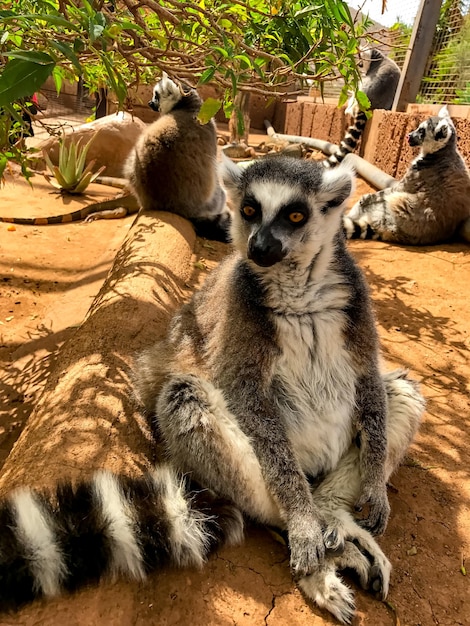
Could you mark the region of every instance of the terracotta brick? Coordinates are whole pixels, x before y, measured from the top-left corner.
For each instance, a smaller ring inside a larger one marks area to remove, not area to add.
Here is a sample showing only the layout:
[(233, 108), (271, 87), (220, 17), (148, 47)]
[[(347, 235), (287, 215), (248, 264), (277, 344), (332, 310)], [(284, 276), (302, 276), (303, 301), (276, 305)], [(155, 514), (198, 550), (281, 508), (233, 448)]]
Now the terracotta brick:
[(313, 137), (312, 133), (312, 129), (317, 107), (317, 105), (311, 102), (304, 102), (303, 107), (303, 111), (302, 122), (301, 127), (298, 134), (304, 137)]
[(302, 122), (303, 106), (303, 102), (292, 102), (287, 104), (286, 111), (285, 134), (292, 135), (299, 135)]
[(470, 119), (455, 119), (454, 117), (453, 121), (455, 125), (457, 133), (458, 141), (458, 148), (464, 159), (468, 167), (470, 167)]

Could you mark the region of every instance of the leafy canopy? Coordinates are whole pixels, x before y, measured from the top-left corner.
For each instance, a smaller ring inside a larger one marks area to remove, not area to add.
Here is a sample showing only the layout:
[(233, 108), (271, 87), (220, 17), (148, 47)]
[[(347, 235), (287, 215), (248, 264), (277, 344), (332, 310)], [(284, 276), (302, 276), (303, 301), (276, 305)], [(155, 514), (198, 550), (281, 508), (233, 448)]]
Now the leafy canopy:
[(345, 81), (339, 104), (346, 102), (348, 89), (356, 90), (359, 78), (355, 58), (360, 40), (369, 24), (368, 19), (352, 20), (347, 3), (340, 0), (201, 0), (194, 1), (173, 0), (16, 0), (3, 3), (0, 15), (0, 109), (18, 117), (12, 104), (36, 92), (50, 75), (59, 93), (64, 82), (81, 78), (91, 94), (103, 86), (114, 93), (120, 107), (125, 107), (129, 88), (154, 81), (161, 71), (194, 84), (215, 83), (224, 90), (224, 110), (229, 116), (234, 96), (239, 89), (276, 97), (298, 93), (308, 80), (321, 86), (341, 76)]

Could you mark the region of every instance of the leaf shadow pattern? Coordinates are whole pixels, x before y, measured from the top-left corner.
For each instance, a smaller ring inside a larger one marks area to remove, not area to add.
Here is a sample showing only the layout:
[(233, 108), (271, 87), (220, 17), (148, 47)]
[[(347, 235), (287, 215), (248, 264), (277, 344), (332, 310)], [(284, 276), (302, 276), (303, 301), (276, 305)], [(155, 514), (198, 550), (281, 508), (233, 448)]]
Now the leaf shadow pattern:
[[(23, 484), (46, 486), (67, 474), (73, 479), (103, 467), (126, 473), (141, 473), (155, 461), (155, 448), (132, 393), (133, 360), (136, 353), (165, 333), (170, 316), (185, 294), (185, 285), (190, 273), (190, 261), (195, 236), (190, 224), (177, 216), (161, 213), (159, 217), (143, 214), (138, 217), (128, 237), (118, 252), (113, 266), (82, 324), (74, 330), (60, 350), (60, 355), (50, 372), (43, 393), (38, 399), (25, 428), (4, 465), (0, 485), (2, 491)], [(45, 373), (39, 364), (37, 374)]]
[[(461, 470), (462, 463), (445, 449), (442, 458), (438, 438), (462, 437), (462, 452), (469, 441), (466, 430), (451, 430), (460, 427), (455, 403), (448, 406), (439, 425), (429, 411), (440, 408), (432, 396), (432, 372), (449, 371), (425, 360), (426, 351), (437, 350), (446, 345), (446, 332), (457, 345), (462, 342), (457, 322), (421, 302), (411, 283), (415, 279), (401, 270), (397, 279), (395, 250), (385, 250), (381, 271), (379, 248), (361, 259), (370, 263), (366, 271), (376, 305), (386, 360), (408, 367), (421, 378), (428, 400), (428, 411), (423, 430), (412, 450), (419, 463), (403, 465), (393, 479), (394, 488), (390, 493), (392, 516), (386, 534), (380, 541), (394, 568), (390, 596), (401, 622), (429, 624), (449, 621), (449, 588), (444, 580), (450, 576), (453, 601), (458, 607), (455, 622), (465, 623), (467, 589), (463, 577), (452, 576), (465, 536), (458, 520), (469, 503), (468, 496), (449, 477)], [(285, 547), (275, 544), (263, 530), (249, 528), (247, 543), (242, 547), (226, 548), (209, 561), (202, 571), (165, 571), (151, 576), (147, 584), (137, 585), (122, 583), (100, 585), (99, 589), (89, 589), (63, 601), (57, 599), (41, 605), (38, 621), (38, 605), (21, 613), (20, 618), (30, 615), (32, 623), (53, 623), (54, 607), (63, 616), (85, 611), (98, 599), (106, 606), (127, 606), (124, 621), (135, 623), (189, 623), (196, 614), (216, 624), (243, 623), (283, 623), (282, 605), (287, 608), (290, 619), (284, 623), (304, 623), (310, 619), (333, 625), (333, 620), (315, 607), (308, 608), (291, 581)], [(174, 271), (166, 277), (152, 277), (154, 270), (166, 272), (166, 262), (159, 260), (155, 268), (150, 256), (141, 261), (129, 251), (128, 271), (139, 281), (139, 272), (149, 272), (148, 281), (142, 284), (143, 293), (136, 299), (128, 285), (110, 279), (87, 317), (96, 325), (95, 340), (85, 346), (98, 360), (83, 363), (76, 358), (73, 362), (78, 379), (73, 391), (73, 404), (79, 412), (83, 403), (94, 408), (94, 417), (78, 414), (68, 417), (78, 420), (77, 433), (67, 433), (68, 424), (58, 423), (57, 428), (64, 428), (62, 440), (51, 443), (47, 456), (58, 454), (73, 467), (85, 464), (81, 471), (88, 472), (97, 464), (113, 465), (105, 449), (96, 455), (96, 445), (108, 446), (107, 438), (114, 437), (117, 445), (111, 448), (111, 454), (121, 454), (129, 460), (125, 466), (114, 465), (124, 471), (140, 471), (152, 458), (151, 445), (142, 456), (146, 438), (145, 430), (134, 429), (132, 410), (129, 418), (115, 411), (125, 395), (132, 372), (132, 350), (126, 349), (126, 342), (142, 345), (159, 338), (173, 306), (166, 298), (179, 299), (183, 286)], [(357, 592), (360, 623), (388, 624), (395, 623), (385, 606), (366, 593)], [(464, 375), (463, 364), (453, 364), (450, 383), (440, 374), (436, 386), (439, 393), (449, 391), (449, 403), (462, 393), (451, 388), (455, 380)], [(123, 325), (113, 330), (112, 346), (120, 346), (105, 356), (106, 375), (104, 385), (100, 367), (107, 343), (98, 333), (115, 318)], [(415, 319), (432, 324), (439, 322), (441, 329), (422, 332), (418, 325), (404, 326)], [(396, 320), (383, 321), (394, 315), (395, 304), (394, 289), (402, 308)], [(110, 408), (103, 399), (109, 392), (117, 402)], [(115, 614), (110, 610), (110, 618), (104, 617), (103, 624), (115, 624)], [(407, 550), (414, 546), (417, 550), (416, 556), (408, 557)], [(161, 322), (153, 326), (153, 316), (161, 314)], [(78, 450), (73, 446), (77, 436), (81, 438)], [(55, 471), (69, 472), (71, 468), (63, 466)], [(84, 340), (76, 331), (73, 341)], [(31, 623), (11, 619), (13, 624)], [(86, 453), (90, 445), (95, 455)]]
[[(458, 569), (463, 555), (467, 549), (470, 532), (470, 476), (467, 465), (470, 444), (469, 399), (470, 361), (467, 293), (470, 268), (470, 248), (458, 243), (418, 248), (392, 245), (381, 242), (361, 241), (353, 244), (350, 249), (365, 273), (374, 303), (386, 369), (399, 366), (409, 369), (411, 377), (418, 380), (427, 404), (424, 420), (407, 460), (392, 479), (394, 489), (390, 493), (392, 516), (384, 537), (381, 542), (394, 567), (390, 597), (402, 623), (436, 623), (450, 619), (455, 623), (464, 623), (470, 607), (465, 580)], [(447, 599), (451, 596), (456, 599), (451, 608)]]

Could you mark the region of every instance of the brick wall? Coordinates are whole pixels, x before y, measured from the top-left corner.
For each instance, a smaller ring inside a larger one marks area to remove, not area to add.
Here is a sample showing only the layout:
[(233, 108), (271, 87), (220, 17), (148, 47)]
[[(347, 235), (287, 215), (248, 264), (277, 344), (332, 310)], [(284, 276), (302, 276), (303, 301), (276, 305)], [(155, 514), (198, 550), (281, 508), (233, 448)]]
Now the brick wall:
[[(393, 177), (401, 178), (412, 160), (417, 154), (417, 149), (409, 146), (407, 140), (407, 134), (418, 126), (421, 122), (431, 115), (436, 115), (441, 105), (409, 105), (407, 113), (402, 113), (380, 110), (375, 111), (368, 123), (359, 150), (359, 154)], [(333, 104), (321, 104), (313, 102), (311, 98), (304, 97), (286, 105), (284, 132), (275, 126), (276, 131), (291, 135), (299, 135), (329, 141), (337, 145), (340, 141), (348, 124), (343, 109), (339, 109)], [(458, 137), (458, 148), (470, 168), (470, 107), (453, 105), (448, 107), (456, 128)]]

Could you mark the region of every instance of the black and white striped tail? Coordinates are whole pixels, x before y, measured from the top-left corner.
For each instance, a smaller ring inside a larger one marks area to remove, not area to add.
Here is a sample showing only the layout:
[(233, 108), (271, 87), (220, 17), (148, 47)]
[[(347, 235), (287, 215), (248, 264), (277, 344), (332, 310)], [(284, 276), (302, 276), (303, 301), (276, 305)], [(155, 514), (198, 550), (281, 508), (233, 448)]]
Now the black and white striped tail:
[(355, 150), (363, 133), (367, 121), (367, 117), (365, 113), (360, 111), (355, 115), (353, 123), (348, 128), (340, 144), (338, 151), (330, 156), (321, 163), (327, 168), (333, 168), (343, 161), (344, 158)]
[(223, 543), (235, 543), (241, 541), (243, 534), (243, 517), (234, 505), (215, 496), (211, 491), (199, 489), (167, 467), (160, 467), (139, 480), (118, 476), (106, 471), (97, 472), (92, 480), (73, 486), (69, 484), (59, 486), (53, 496), (27, 489), (16, 490), (0, 504), (0, 611), (13, 610), (39, 596), (52, 597), (64, 591), (72, 591), (84, 585), (97, 582), (105, 576), (142, 580), (151, 571), (165, 565), (201, 566), (211, 551)]

